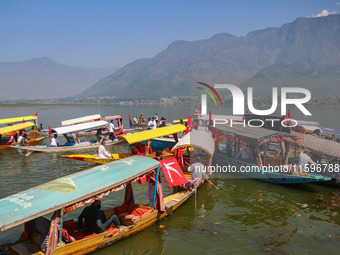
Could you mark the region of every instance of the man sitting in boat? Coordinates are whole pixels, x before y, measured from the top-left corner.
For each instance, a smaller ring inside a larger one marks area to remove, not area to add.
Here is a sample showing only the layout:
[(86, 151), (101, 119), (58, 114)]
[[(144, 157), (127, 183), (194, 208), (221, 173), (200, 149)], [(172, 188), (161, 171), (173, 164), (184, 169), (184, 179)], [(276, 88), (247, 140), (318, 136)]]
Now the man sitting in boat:
[(136, 115), (133, 120), (136, 125), (138, 123), (138, 119)]
[(106, 149), (104, 146), (105, 145), (105, 141), (101, 141), (101, 145), (98, 148), (98, 153), (97, 157), (100, 158), (111, 158), (112, 156)]
[(205, 171), (204, 166), (201, 162), (201, 158), (198, 156), (193, 155), (191, 160), (192, 160), (196, 163), (191, 164), (188, 168), (187, 171), (190, 172), (191, 178), (194, 179), (202, 179), (206, 177), (206, 175)]
[(27, 134), (25, 133), (21, 135), (20, 135), (18, 139), (18, 143), (19, 142), (21, 146), (24, 146), (28, 144)]
[(304, 172), (306, 168), (307, 165), (308, 167), (308, 164), (317, 164), (310, 158), (309, 154), (312, 152), (308, 149), (305, 149), (304, 151), (299, 154), (298, 170), (301, 172)]
[(74, 139), (75, 143), (79, 144), (80, 142), (79, 135), (78, 131), (77, 133), (73, 133), (72, 135)]
[[(104, 210), (100, 210), (101, 206), (101, 200), (97, 200), (90, 205), (92, 206), (88, 206), (84, 208), (84, 209), (78, 218), (78, 229), (82, 228), (82, 224), (84, 219), (85, 219), (85, 223), (88, 229), (88, 232), (95, 233), (101, 233), (105, 231), (110, 228), (110, 227), (113, 222), (116, 226), (120, 225), (119, 219), (118, 219), (117, 215), (113, 214), (107, 220), (103, 211)], [(85, 234), (89, 234), (91, 233), (87, 233)]]
[(54, 134), (54, 136), (51, 140), (50, 148), (51, 147), (55, 147), (59, 146), (59, 141), (57, 137), (57, 134)]
[(235, 157), (235, 161), (236, 160), (239, 158), (241, 158), (241, 160), (248, 162), (252, 162), (253, 160), (253, 156), (252, 151), (249, 145), (247, 143), (247, 146), (240, 150)]

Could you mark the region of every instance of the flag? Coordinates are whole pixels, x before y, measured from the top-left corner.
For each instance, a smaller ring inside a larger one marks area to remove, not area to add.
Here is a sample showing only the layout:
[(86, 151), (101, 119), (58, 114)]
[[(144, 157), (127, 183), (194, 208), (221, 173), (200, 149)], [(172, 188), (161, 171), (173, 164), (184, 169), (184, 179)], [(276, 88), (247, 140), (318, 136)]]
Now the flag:
[(211, 110), (209, 110), (209, 125), (213, 125), (212, 114), (211, 115)]
[(201, 113), (202, 109), (201, 104), (200, 105), (199, 110)]
[(36, 112), (35, 116), (38, 116), (38, 112)]
[(288, 110), (288, 114), (287, 115), (289, 120), (288, 124), (291, 126), (292, 125), (290, 119), (291, 121), (292, 116), (291, 118), (291, 112), (289, 107)]
[(49, 123), (48, 127), (48, 131), (50, 139), (51, 137), (51, 132), (52, 134), (50, 125)]
[(176, 159), (176, 158), (173, 157), (171, 158), (164, 159), (160, 161), (164, 175), (169, 185), (169, 187), (172, 187), (181, 185), (187, 183), (187, 180), (184, 175)]
[(199, 112), (197, 106), (195, 106), (195, 114), (198, 114)]
[(189, 131), (193, 129), (192, 128), (191, 116), (189, 116), (188, 119), (187, 123), (186, 132), (185, 133), (191, 132)]
[(15, 132), (16, 131), (12, 131), (11, 137), (10, 138), (6, 145), (10, 145), (12, 142), (14, 138)]
[(177, 156), (178, 158), (178, 162), (183, 168), (184, 166), (184, 162), (182, 154), (181, 148), (178, 148)]
[(135, 128), (134, 127), (130, 116), (130, 113), (128, 113), (129, 119), (129, 124), (131, 129)]

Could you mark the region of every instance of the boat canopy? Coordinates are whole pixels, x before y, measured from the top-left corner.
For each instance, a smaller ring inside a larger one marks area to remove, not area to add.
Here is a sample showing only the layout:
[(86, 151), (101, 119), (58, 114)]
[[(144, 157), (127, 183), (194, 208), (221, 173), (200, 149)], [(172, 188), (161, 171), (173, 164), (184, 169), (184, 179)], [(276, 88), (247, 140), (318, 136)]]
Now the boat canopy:
[(37, 116), (35, 115), (31, 115), (29, 116), (17, 117), (2, 119), (0, 119), (0, 124), (13, 123), (18, 122), (22, 122), (24, 119), (24, 121), (35, 120), (37, 119)]
[(93, 121), (97, 120), (101, 120), (101, 115), (99, 114), (96, 114), (92, 115), (76, 118), (62, 121), (61, 124), (63, 126), (65, 126), (77, 124), (85, 122)]
[(320, 127), (321, 132), (324, 133), (334, 135), (340, 135), (340, 131), (338, 130), (332, 129), (330, 128)]
[[(180, 123), (182, 121), (180, 120), (174, 120), (173, 123)], [(182, 119), (183, 122), (188, 122), (188, 119)]]
[(173, 151), (179, 148), (188, 147), (195, 147), (203, 150), (209, 154), (212, 157), (214, 153), (215, 149), (215, 142), (210, 133), (203, 131), (192, 130), (192, 131), (185, 135), (172, 149), (172, 151)]
[(307, 134), (305, 134), (299, 145), (318, 153), (333, 157), (340, 158), (340, 143), (334, 141), (321, 138), (318, 137), (313, 135)]
[(288, 133), (272, 130), (267, 129), (259, 127), (255, 127), (245, 126), (238, 124), (231, 127), (228, 125), (223, 125), (215, 125), (215, 127), (211, 127), (213, 132), (220, 132), (229, 135), (235, 136), (239, 139), (251, 145), (256, 148), (260, 145), (266, 143), (273, 141), (286, 141), (294, 143), (298, 137), (294, 135)]
[(120, 115), (117, 115), (113, 116), (107, 116), (106, 115), (105, 120), (107, 120), (121, 119), (124, 118)]
[(321, 132), (321, 128), (317, 126), (309, 125), (299, 125), (302, 127), (306, 130), (311, 131), (309, 132), (313, 132), (315, 130), (319, 129)]
[(160, 165), (159, 162), (148, 157), (138, 156), (134, 156), (103, 165), (98, 166), (63, 177), (24, 191), (7, 197), (0, 200), (0, 228), (2, 231), (49, 213), (53, 212), (62, 208), (73, 205), (81, 201), (92, 198), (106, 191), (105, 195), (124, 184), (137, 179)]
[(51, 131), (61, 135), (63, 134), (72, 133), (80, 131), (90, 130), (96, 128), (97, 128), (109, 125), (108, 124), (106, 121), (91, 121), (93, 122), (89, 122), (78, 124), (54, 128)]
[(34, 126), (34, 123), (30, 122), (26, 122), (24, 123), (23, 123), (15, 125), (5, 127), (1, 128), (0, 127), (0, 132), (1, 136), (3, 134), (9, 133), (11, 132), (20, 130)]
[(144, 131), (123, 136), (124, 139), (130, 144), (138, 143), (144, 141), (149, 140), (160, 137), (178, 133), (186, 130), (186, 126), (185, 126), (181, 124), (176, 124), (178, 125), (174, 125), (153, 129)]
[(318, 126), (319, 124), (318, 122), (308, 121), (300, 120), (296, 120), (298, 125), (313, 126)]

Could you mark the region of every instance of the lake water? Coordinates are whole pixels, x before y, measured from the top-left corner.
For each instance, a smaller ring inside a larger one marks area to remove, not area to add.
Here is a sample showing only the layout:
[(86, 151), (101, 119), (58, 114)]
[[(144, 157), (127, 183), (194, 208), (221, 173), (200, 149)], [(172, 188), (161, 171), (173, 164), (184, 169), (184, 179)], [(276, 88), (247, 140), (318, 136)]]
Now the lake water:
[[(340, 198), (340, 188), (327, 185), (310, 184), (282, 186), (249, 179), (234, 179), (212, 176), (212, 182), (223, 190), (217, 190), (207, 183), (197, 192), (196, 198), (192, 198), (172, 214), (152, 227), (114, 245), (100, 250), (96, 254), (235, 254), (318, 254), (323, 253), (338, 254), (340, 245), (340, 218), (339, 214)], [(14, 149), (0, 150), (0, 198), (4, 197), (69, 174), (87, 169), (94, 166), (84, 162), (68, 160), (61, 157), (62, 153), (33, 153), (27, 158)], [(0, 107), (0, 118), (31, 115), (38, 111), (39, 120), (46, 129), (49, 123), (53, 127), (60, 126), (60, 121), (72, 118), (99, 113), (103, 116), (120, 114), (125, 117), (124, 124), (128, 126), (127, 114), (130, 113), (132, 118), (142, 112), (145, 117), (151, 117), (157, 112), (159, 117), (165, 116), (168, 121), (188, 117), (193, 107), (179, 106), (131, 106), (75, 105), (8, 105)], [(337, 109), (311, 109), (314, 121), (319, 121), (324, 126), (340, 129), (340, 122)], [(20, 235), (24, 227), (19, 226), (0, 233), (0, 243), (14, 242)], [(105, 197), (102, 205), (103, 209), (122, 203), (124, 194), (120, 191)], [(146, 186), (134, 184), (136, 201), (146, 203)], [(128, 146), (124, 144), (107, 147), (112, 152), (124, 152), (128, 150)], [(308, 119), (293, 110), (292, 115), (298, 119)], [(68, 213), (67, 217), (78, 217), (80, 210)], [(97, 150), (88, 150), (83, 153), (95, 153)], [(169, 190), (165, 187), (164, 192), (168, 194)], [(166, 228), (159, 228), (162, 224)]]

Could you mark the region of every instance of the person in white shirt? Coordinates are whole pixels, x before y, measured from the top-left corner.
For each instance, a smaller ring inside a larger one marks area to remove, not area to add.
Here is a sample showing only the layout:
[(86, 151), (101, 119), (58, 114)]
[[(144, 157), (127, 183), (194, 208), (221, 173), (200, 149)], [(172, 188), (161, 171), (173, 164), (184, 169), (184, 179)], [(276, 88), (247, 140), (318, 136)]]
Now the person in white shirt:
[(151, 129), (156, 129), (157, 127), (157, 123), (154, 117), (152, 117), (151, 124)]
[(299, 157), (298, 168), (299, 171), (304, 172), (306, 168), (307, 165), (310, 164), (317, 164), (309, 157), (308, 153), (309, 154), (312, 152), (308, 149), (305, 149), (304, 151), (300, 153)]
[(51, 140), (50, 148), (51, 147), (55, 147), (59, 146), (59, 140), (57, 138), (57, 134), (54, 134), (54, 136)]
[(23, 138), (23, 134), (22, 134), (18, 137), (17, 142), (20, 143)]
[(248, 144), (247, 147), (246, 147), (239, 151), (235, 158), (236, 161), (238, 158), (242, 158), (240, 159), (248, 162), (252, 162), (253, 160), (252, 150), (250, 148)]
[(100, 158), (111, 158), (112, 156), (106, 149), (104, 146), (105, 145), (105, 141), (102, 141), (101, 144), (98, 149), (98, 153), (97, 157)]
[(109, 133), (109, 139), (111, 139), (113, 141), (115, 137), (114, 132), (115, 132), (114, 123), (113, 125), (113, 120), (110, 121), (112, 122), (110, 122), (108, 127)]
[(147, 130), (153, 129), (152, 128), (152, 123), (150, 118), (148, 118), (147, 126), (148, 126)]
[(191, 173), (191, 178), (194, 179), (201, 179), (206, 178), (206, 174), (204, 166), (200, 161), (201, 161), (200, 157), (197, 156), (195, 160), (195, 163), (191, 164), (188, 168), (187, 171)]
[(159, 119), (158, 114), (157, 112), (155, 115), (155, 120), (158, 125), (158, 123)]

